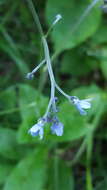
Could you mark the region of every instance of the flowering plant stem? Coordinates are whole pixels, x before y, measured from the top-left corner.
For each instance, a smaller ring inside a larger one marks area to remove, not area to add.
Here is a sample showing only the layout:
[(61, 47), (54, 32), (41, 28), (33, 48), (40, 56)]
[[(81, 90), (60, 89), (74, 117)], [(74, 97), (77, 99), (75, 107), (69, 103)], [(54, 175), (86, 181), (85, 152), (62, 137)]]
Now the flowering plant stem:
[[(51, 106), (52, 106), (54, 111), (56, 110), (56, 107), (54, 99), (55, 95), (55, 81), (53, 72), (51, 64), (50, 53), (49, 55), (49, 50), (48, 46), (47, 41), (43, 32), (38, 16), (32, 2), (32, 0), (27, 0), (29, 7), (32, 13), (32, 15), (34, 19), (34, 20), (36, 23), (41, 36), (42, 41), (44, 50), (46, 65), (47, 63), (47, 68), (48, 70), (51, 83), (51, 95), (49, 103), (45, 114), (44, 117), (46, 117), (48, 113)], [(38, 68), (45, 62), (43, 60), (42, 64), (39, 65)]]
[(49, 74), (51, 82), (51, 95), (49, 103), (45, 114), (46, 117), (48, 113), (51, 106), (52, 105), (53, 105), (53, 109), (56, 110), (56, 107), (54, 99), (55, 95), (55, 81), (53, 72), (51, 64), (51, 60), (49, 54), (49, 50), (47, 42), (45, 38), (43, 37), (42, 36), (43, 48), (44, 46), (45, 57), (46, 61)]

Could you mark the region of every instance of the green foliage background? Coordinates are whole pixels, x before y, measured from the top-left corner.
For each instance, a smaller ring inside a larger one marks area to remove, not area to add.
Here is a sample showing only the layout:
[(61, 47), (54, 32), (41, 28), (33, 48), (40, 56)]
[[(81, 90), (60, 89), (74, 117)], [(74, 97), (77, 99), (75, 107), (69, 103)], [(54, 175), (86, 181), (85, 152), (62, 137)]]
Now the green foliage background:
[(93, 1), (89, 0), (61, 0), (33, 0), (45, 33), (53, 21), (56, 14), (60, 13), (63, 18), (55, 27), (48, 39), (51, 55), (53, 55), (53, 66), (56, 79), (59, 85), (69, 94), (76, 95), (80, 98), (94, 97), (92, 104), (92, 109), (90, 109), (87, 116), (80, 116), (76, 109), (70, 105), (64, 97), (56, 93), (56, 95), (59, 99), (59, 115), (60, 121), (64, 123), (64, 134), (61, 138), (50, 134), (49, 126), (46, 127), (44, 139), (41, 142), (38, 137), (33, 138), (28, 134), (28, 130), (44, 113), (48, 103), (50, 90), (50, 85), (46, 69), (45, 67), (41, 68), (32, 81), (27, 81), (25, 77), (27, 73), (33, 69), (43, 58), (43, 52), (39, 33), (33, 19), (26, 0), (1, 0), (0, 3), (0, 68), (0, 86), (1, 90), (0, 97), (0, 183), (0, 190), (107, 190), (107, 153), (106, 149), (107, 145), (107, 59), (107, 15), (103, 13), (99, 6), (104, 3), (100, 0), (81, 21), (82, 15), (87, 12), (87, 6)]

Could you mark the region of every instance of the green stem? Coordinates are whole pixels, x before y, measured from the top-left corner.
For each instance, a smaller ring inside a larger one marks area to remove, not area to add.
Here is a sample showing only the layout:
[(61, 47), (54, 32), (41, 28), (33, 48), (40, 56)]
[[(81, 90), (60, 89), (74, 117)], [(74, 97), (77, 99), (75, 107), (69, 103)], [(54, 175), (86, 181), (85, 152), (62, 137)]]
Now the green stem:
[(93, 146), (94, 132), (98, 125), (99, 121), (101, 118), (103, 111), (103, 105), (104, 107), (103, 103), (101, 108), (100, 106), (100, 108), (94, 119), (93, 124), (92, 123), (93, 130), (91, 131), (90, 132), (87, 136), (86, 139), (87, 137), (87, 159), (86, 174), (86, 189), (89, 190), (93, 190), (92, 180), (91, 171), (91, 164), (92, 152)]
[(58, 181), (59, 177), (58, 172), (58, 164), (59, 160), (58, 156), (55, 155), (54, 158), (54, 188), (55, 190), (59, 190), (59, 185)]
[(92, 179), (91, 173), (91, 169), (89, 165), (87, 165), (86, 172), (86, 189), (89, 190), (93, 190)]
[(82, 143), (79, 149), (74, 158), (71, 162), (71, 165), (74, 166), (79, 160), (81, 156), (85, 150), (86, 146), (86, 138), (85, 138)]
[(44, 36), (42, 28), (37, 14), (33, 4), (32, 0), (26, 0), (28, 3), (30, 9), (32, 13), (33, 18), (37, 26), (40, 33), (41, 37)]

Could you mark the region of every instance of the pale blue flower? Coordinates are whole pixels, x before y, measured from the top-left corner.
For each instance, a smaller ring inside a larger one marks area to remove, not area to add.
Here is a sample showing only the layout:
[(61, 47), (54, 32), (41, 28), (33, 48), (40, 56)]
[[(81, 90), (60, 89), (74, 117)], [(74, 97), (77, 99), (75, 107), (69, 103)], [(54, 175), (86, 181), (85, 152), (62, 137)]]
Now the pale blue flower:
[(52, 134), (56, 134), (58, 136), (62, 136), (63, 134), (63, 127), (64, 127), (62, 123), (57, 121), (58, 122), (53, 122), (52, 126), (51, 127)]
[(29, 130), (28, 133), (32, 135), (30, 136), (38, 136), (39, 134), (41, 140), (42, 138), (43, 140), (44, 130), (44, 126), (43, 128), (44, 124), (44, 121), (43, 120), (39, 120), (37, 124), (33, 125)]
[(92, 98), (87, 99), (79, 100), (79, 98), (75, 96), (71, 96), (70, 99), (75, 106), (77, 108), (81, 115), (85, 115), (88, 113), (83, 109), (90, 109), (91, 108), (91, 104), (90, 101), (92, 101)]

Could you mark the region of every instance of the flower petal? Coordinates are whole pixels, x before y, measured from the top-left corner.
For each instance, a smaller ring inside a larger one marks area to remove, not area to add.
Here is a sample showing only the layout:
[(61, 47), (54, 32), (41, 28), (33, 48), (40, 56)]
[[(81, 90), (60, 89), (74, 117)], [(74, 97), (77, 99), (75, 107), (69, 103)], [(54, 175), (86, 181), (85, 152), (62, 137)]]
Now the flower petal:
[(52, 134), (56, 134), (58, 136), (62, 136), (63, 132), (63, 124), (60, 122), (57, 122), (53, 123), (53, 125), (51, 127)]
[(80, 104), (78, 103), (79, 104), (75, 104), (76, 108), (77, 108), (81, 115), (87, 115), (87, 112), (83, 110)]
[(39, 131), (39, 135), (41, 140), (43, 139), (44, 132), (44, 128), (41, 127)]
[(37, 136), (40, 129), (40, 126), (37, 124), (33, 125), (29, 130), (28, 133), (32, 135), (33, 136)]
[(87, 109), (91, 108), (91, 103), (86, 100), (80, 100), (79, 103), (81, 107), (82, 108)]

